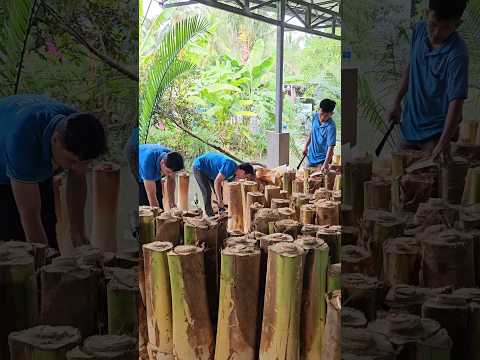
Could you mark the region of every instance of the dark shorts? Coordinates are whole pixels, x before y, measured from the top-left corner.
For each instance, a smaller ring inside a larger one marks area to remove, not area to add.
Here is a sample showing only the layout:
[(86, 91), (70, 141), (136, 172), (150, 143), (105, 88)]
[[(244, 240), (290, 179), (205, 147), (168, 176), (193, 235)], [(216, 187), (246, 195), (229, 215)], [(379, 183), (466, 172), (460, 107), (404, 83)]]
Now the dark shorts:
[[(25, 235), (16, 203), (14, 197), (12, 189), (10, 184), (6, 185), (1, 184), (0, 187), (0, 240), (9, 240), (26, 241)], [(48, 241), (48, 246), (58, 250), (58, 246), (56, 234), (56, 224), (57, 220), (55, 210), (55, 204), (53, 186), (53, 179), (51, 178), (38, 184), (39, 186), (41, 198), (41, 217)]]

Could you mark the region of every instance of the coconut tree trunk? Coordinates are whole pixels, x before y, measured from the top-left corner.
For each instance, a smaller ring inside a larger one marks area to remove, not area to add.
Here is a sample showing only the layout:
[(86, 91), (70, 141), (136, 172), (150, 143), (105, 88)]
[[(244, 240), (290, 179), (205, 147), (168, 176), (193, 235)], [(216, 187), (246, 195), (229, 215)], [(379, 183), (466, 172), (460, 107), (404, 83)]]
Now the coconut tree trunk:
[(303, 225), (312, 224), (316, 224), (316, 209), (315, 205), (311, 204), (306, 204), (301, 206), (300, 211), (300, 221)]
[(288, 220), (280, 220), (276, 222), (273, 222), (269, 223), (269, 233), (272, 234), (277, 233), (281, 233), (291, 235), (295, 240), (299, 234), (301, 230), (301, 224), (298, 222), (294, 220), (290, 220), (286, 219)]
[(328, 266), (327, 279), (327, 292), (332, 292), (336, 290), (340, 290), (342, 288), (341, 283), (341, 275), (342, 273), (341, 268), (341, 264), (339, 263), (335, 263), (337, 264), (332, 264)]
[(215, 355), (215, 359), (233, 359), (252, 360), (256, 359), (257, 353), (258, 304), (251, 299), (257, 299), (259, 294), (260, 268), (260, 251), (249, 245), (238, 244), (227, 248), (222, 251), (221, 259), (222, 263), (221, 268), (222, 273), (220, 287), (220, 298)]
[(295, 360), (300, 358), (300, 316), (302, 301), (302, 282), (304, 267), (304, 250), (298, 245), (291, 243), (280, 243), (269, 247), (265, 301), (262, 326), (262, 334), (260, 346), (259, 359), (290, 359)]
[(337, 174), (335, 178), (334, 183), (333, 190), (340, 191), (341, 191), (342, 187), (342, 176), (341, 174)]
[(254, 219), (254, 229), (259, 232), (267, 234), (269, 233), (269, 222), (279, 221), (279, 214), (278, 210), (267, 208), (262, 208), (257, 211), (257, 212)]
[(278, 198), (283, 199), (288, 199), (290, 198), (290, 194), (289, 196), (288, 191), (284, 190), (280, 190), (280, 197)]
[(342, 275), (342, 282), (341, 286), (342, 290), (344, 304), (361, 311), (364, 313), (368, 321), (372, 321), (376, 319), (376, 314), (383, 299), (383, 284), (376, 278), (357, 273), (347, 273)]
[(323, 227), (318, 230), (316, 237), (322, 239), (328, 244), (330, 251), (329, 250), (330, 262), (332, 264), (340, 262), (341, 246), (341, 234), (340, 227)]
[(248, 193), (258, 194), (263, 195), (260, 193), (258, 193), (258, 184), (253, 181), (243, 181), (241, 184), (242, 197), (243, 217), (243, 226), (244, 224), (243, 232), (250, 232), (250, 206), (256, 201), (250, 202), (253, 200), (251, 195), (249, 203)]
[(22, 360), (65, 360), (67, 352), (76, 346), (81, 343), (81, 335), (79, 330), (70, 326), (55, 326), (43, 325), (26, 329), (16, 332), (12, 332), (9, 337), (10, 357), (3, 358), (1, 359)]
[(417, 240), (413, 238), (393, 238), (385, 242), (383, 246), (384, 272), (384, 280), (386, 284), (390, 286), (399, 284), (418, 285), (419, 281), (420, 263), (420, 247)]
[[(82, 345), (76, 347), (67, 353), (67, 360), (135, 360), (140, 359), (139, 356), (138, 344), (135, 338), (129, 336), (111, 335), (97, 335), (87, 338)], [(162, 359), (162, 357), (158, 357), (158, 359)]]
[(367, 158), (365, 159), (355, 159), (351, 162), (347, 162), (344, 167), (344, 184), (343, 203), (347, 205), (351, 205), (355, 219), (359, 219), (362, 217), (364, 204), (364, 183), (371, 180), (372, 174), (372, 161)]
[(140, 244), (146, 244), (155, 241), (155, 226), (154, 215), (153, 211), (141, 208), (139, 211), (139, 238)]
[(416, 345), (417, 351), (417, 360), (428, 360), (432, 359), (439, 360), (449, 360), (455, 358), (451, 358), (452, 341), (445, 329), (440, 329), (436, 334), (431, 337), (427, 339), (418, 341)]
[(175, 246), (180, 245), (181, 241), (181, 235), (182, 231), (181, 225), (181, 221), (179, 218), (172, 215), (168, 212), (163, 213), (155, 219), (156, 227), (156, 236), (155, 240), (161, 242), (170, 242)]
[(25, 251), (20, 249), (14, 249), (4, 246), (0, 246), (0, 302), (2, 305), (0, 308), (0, 317), (2, 325), (0, 327), (0, 358), (5, 359), (9, 359), (8, 336), (10, 332), (28, 328), (36, 324), (38, 320), (38, 290), (33, 257)]
[(179, 246), (168, 253), (168, 262), (171, 287), (173, 330), (173, 349), (175, 358), (179, 360), (201, 359), (210, 360), (214, 358), (214, 337), (209, 312), (207, 297), (203, 252), (201, 248), (189, 245)]
[[(244, 210), (244, 232), (247, 233), (253, 230), (252, 226), (255, 214), (252, 214), (252, 204), (259, 203), (263, 206), (265, 199), (264, 194), (260, 192), (246, 192), (246, 202)], [(253, 212), (256, 213), (255, 209)]]
[(460, 204), (461, 202), (465, 186), (467, 173), (469, 168), (469, 162), (463, 158), (455, 157), (451, 163), (442, 165), (440, 169), (439, 184), (439, 191), (440, 197), (444, 199), (451, 204)]
[(339, 218), (338, 205), (331, 201), (325, 201), (321, 202), (315, 202), (317, 225), (339, 225)]
[(228, 224), (228, 230), (231, 231), (235, 230), (242, 231), (243, 229), (243, 217), (242, 194), (242, 186), (240, 182), (231, 182), (226, 184), (225, 184), (227, 191), (229, 195), (228, 208), (228, 213), (229, 217)]
[(476, 167), (468, 170), (466, 182), (462, 199), (462, 205), (468, 205), (473, 204), (480, 203), (480, 167)]
[(188, 173), (184, 172), (178, 175), (178, 206), (180, 210), (184, 211), (188, 211), (189, 207), (188, 194), (189, 196), (189, 182), (190, 178)]
[(363, 248), (358, 246), (348, 245), (343, 245), (341, 251), (341, 261), (342, 265), (343, 273), (360, 273), (368, 275), (375, 275), (374, 260), (370, 253)]
[(288, 199), (282, 199), (276, 198), (271, 200), (271, 208), (273, 209), (288, 208), (290, 205), (290, 200)]
[(169, 242), (154, 242), (143, 246), (144, 257), (146, 306), (149, 344), (155, 349), (157, 356), (163, 359), (173, 359), (173, 342), (172, 319), (172, 309), (170, 283), (170, 279), (168, 265), (167, 253), (173, 249), (173, 245)]
[(326, 174), (325, 179), (324, 187), (329, 190), (334, 190), (335, 188), (336, 177), (337, 177), (336, 171), (331, 170)]
[(105, 251), (117, 252), (117, 229), (118, 207), (120, 183), (120, 168), (117, 164), (109, 163), (102, 163), (94, 167), (93, 172), (93, 195), (92, 234), (91, 239), (92, 245)]
[(295, 179), (292, 183), (292, 194), (297, 193), (304, 193), (304, 184), (303, 180), (297, 179)]
[(392, 152), (392, 178), (396, 178), (400, 177), (405, 174), (405, 168), (406, 168), (416, 161), (424, 158), (426, 154), (424, 152), (416, 150), (401, 150), (403, 151)]
[(286, 171), (283, 176), (283, 190), (288, 192), (288, 196), (292, 196), (291, 195), (293, 191), (293, 181), (295, 180), (296, 176), (296, 172), (292, 170), (293, 171)]
[(328, 306), (327, 311), (327, 317), (323, 339), (323, 344), (321, 359), (324, 360), (341, 360), (341, 296), (341, 290), (337, 290), (328, 294), (327, 301)]
[(374, 209), (381, 210), (390, 211), (391, 207), (391, 186), (392, 184), (390, 180), (376, 179), (364, 183), (364, 209)]
[(300, 210), (302, 206), (308, 203), (309, 199), (307, 195), (298, 193), (295, 193), (292, 197), (292, 208), (294, 208), (296, 213), (295, 218), (296, 221), (300, 220)]
[(280, 187), (272, 185), (269, 185), (265, 186), (265, 206), (266, 208), (270, 208), (272, 199), (276, 198), (280, 198)]
[(321, 358), (322, 344), (323, 335), (326, 316), (326, 305), (325, 300), (328, 260), (328, 245), (321, 240), (313, 237), (306, 237), (294, 241), (306, 251), (303, 283), (301, 321), (301, 333), (300, 337), (301, 347), (301, 359), (312, 360)]
[(296, 214), (295, 210), (289, 207), (287, 208), (282, 208), (278, 209), (279, 219), (279, 220), (283, 220), (287, 219), (294, 220), (296, 216)]

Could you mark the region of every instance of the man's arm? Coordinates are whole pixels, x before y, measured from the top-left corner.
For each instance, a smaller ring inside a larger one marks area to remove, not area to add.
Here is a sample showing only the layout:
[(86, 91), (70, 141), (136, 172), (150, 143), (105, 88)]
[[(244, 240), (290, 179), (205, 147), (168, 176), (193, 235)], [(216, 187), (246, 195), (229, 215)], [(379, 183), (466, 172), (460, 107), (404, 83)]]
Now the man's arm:
[(155, 181), (151, 180), (145, 180), (143, 181), (145, 188), (150, 206), (160, 207), (159, 206), (159, 204), (156, 191), (156, 185)]
[(308, 148), (311, 142), (311, 131), (308, 137), (307, 142), (306, 142), (303, 150), (303, 154), (306, 155), (308, 152)]
[(408, 90), (409, 85), (410, 67), (410, 62), (404, 71), (401, 83), (401, 86), (397, 95), (394, 103), (393, 108), (389, 114), (389, 120), (394, 122), (399, 123), (401, 119), (401, 114), (402, 110), (401, 105), (403, 99)]
[(167, 177), (167, 190), (169, 194), (168, 199), (169, 197), (169, 205), (171, 209), (176, 207), (175, 200), (176, 179), (175, 175), (173, 175)]
[(445, 124), (443, 131), (438, 143), (433, 151), (432, 156), (435, 158), (443, 152), (447, 151), (446, 155), (449, 156), (448, 151), (448, 147), (458, 127), (462, 117), (462, 113), (464, 101), (463, 99), (453, 99), (449, 104), (449, 106)]
[(24, 183), (11, 179), (11, 183), (14, 196), (20, 216), (27, 242), (36, 243), (41, 243), (47, 245), (48, 241), (45, 230), (42, 223), (41, 216), (41, 197), (38, 184), (34, 183)]
[(87, 185), (84, 171), (70, 171), (67, 177), (66, 192), (67, 205), (70, 222), (70, 229), (71, 239), (74, 247), (88, 244), (88, 240), (85, 231), (85, 206), (87, 195)]
[(216, 195), (218, 205), (219, 209), (221, 209), (225, 207), (223, 201), (222, 186), (224, 179), (224, 175), (221, 173), (219, 173), (215, 179), (214, 183), (214, 187)]
[(327, 152), (326, 157), (323, 164), (322, 169), (324, 171), (328, 171), (333, 158), (334, 151), (334, 147), (336, 146), (329, 146)]

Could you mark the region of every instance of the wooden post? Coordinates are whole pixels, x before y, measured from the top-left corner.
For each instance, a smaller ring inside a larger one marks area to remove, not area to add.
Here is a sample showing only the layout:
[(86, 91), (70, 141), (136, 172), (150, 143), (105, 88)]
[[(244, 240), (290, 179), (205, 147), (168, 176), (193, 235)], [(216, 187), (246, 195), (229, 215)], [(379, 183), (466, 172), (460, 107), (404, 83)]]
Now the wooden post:
[(464, 191), (469, 164), (467, 160), (456, 156), (451, 163), (445, 164), (440, 167), (439, 186), (439, 193), (441, 197), (451, 204), (461, 204), (462, 196)]
[(52, 360), (64, 360), (68, 351), (72, 349), (76, 346), (81, 343), (81, 335), (79, 330), (70, 326), (56, 326), (42, 325), (11, 333), (8, 340), (10, 348), (10, 357), (6, 357), (1, 359), (22, 360), (35, 360), (39, 359)]
[(342, 275), (342, 290), (344, 301), (349, 306), (358, 310), (363, 311), (368, 321), (372, 321), (376, 319), (376, 312), (380, 305), (380, 295), (379, 293), (383, 286), (381, 282), (376, 278), (357, 273), (347, 273)]
[(255, 216), (254, 223), (254, 229), (262, 233), (268, 234), (269, 232), (269, 222), (276, 221), (279, 219), (279, 215), (278, 210), (267, 208), (263, 208), (259, 209)]
[(364, 183), (364, 209), (376, 209), (381, 210), (390, 211), (391, 207), (391, 188), (392, 184), (390, 180), (376, 179)]
[(133, 337), (122, 335), (96, 335), (90, 337), (85, 340), (82, 346), (78, 346), (67, 353), (66, 360), (135, 360), (140, 359), (139, 354), (138, 344), (135, 338)]
[(145, 209), (139, 209), (139, 238), (140, 244), (146, 244), (155, 241), (155, 226), (154, 215), (153, 211)]
[(139, 281), (138, 274), (134, 269), (120, 269), (118, 268), (113, 271), (112, 278), (107, 285), (107, 298), (108, 320), (108, 333), (111, 335), (122, 335), (127, 334), (135, 337), (138, 332), (138, 321), (139, 323), (137, 304), (141, 301), (138, 282)]
[(120, 181), (120, 167), (112, 163), (102, 163), (94, 167), (93, 172), (93, 194), (92, 235), (91, 237), (92, 245), (104, 251), (116, 252), (117, 248), (117, 228), (118, 208)]
[(181, 360), (197, 359), (202, 360), (211, 360), (214, 355), (214, 339), (207, 298), (204, 264), (202, 249), (194, 246), (185, 245), (176, 247), (168, 253), (168, 261), (171, 286), (173, 325), (173, 349), (175, 358)]
[(300, 346), (302, 359), (321, 359), (323, 331), (326, 318), (326, 305), (325, 300), (328, 259), (328, 245), (321, 240), (313, 237), (306, 237), (295, 240), (295, 243), (303, 248), (306, 253), (303, 282), (302, 300)]
[(419, 281), (420, 261), (420, 247), (417, 240), (410, 238), (402, 237), (400, 238), (394, 238), (386, 241), (383, 246), (384, 274), (384, 280), (386, 284), (390, 286), (400, 284), (417, 285)]
[(288, 196), (292, 196), (291, 195), (293, 191), (293, 181), (295, 180), (296, 176), (296, 172), (293, 170), (289, 171), (286, 171), (283, 175), (283, 190), (288, 192)]
[(306, 204), (301, 206), (300, 211), (300, 221), (303, 225), (310, 224), (316, 224), (316, 209), (315, 205), (311, 204)]
[(468, 170), (466, 182), (464, 192), (462, 198), (462, 205), (467, 205), (476, 204), (480, 203), (480, 167), (476, 167)]
[(272, 209), (287, 208), (290, 206), (290, 201), (289, 199), (285, 199), (275, 198), (271, 200), (271, 207)]
[(269, 185), (265, 186), (265, 206), (266, 208), (270, 208), (271, 206), (271, 200), (274, 198), (279, 198), (280, 196), (280, 187), (272, 185)]
[(189, 203), (188, 199), (189, 195), (189, 184), (190, 178), (188, 173), (184, 172), (178, 174), (178, 205), (179, 209), (183, 211), (187, 211), (189, 208)]
[(349, 245), (344, 245), (341, 249), (341, 258), (342, 268), (344, 273), (360, 273), (368, 275), (374, 275), (374, 261), (370, 253), (361, 247), (357, 246)]
[(36, 324), (38, 320), (38, 294), (37, 280), (35, 275), (34, 258), (24, 250), (18, 249), (14, 249), (4, 246), (0, 246), (0, 302), (2, 305), (0, 308), (0, 317), (2, 325), (0, 327), (0, 359), (9, 359), (8, 338), (8, 334), (13, 331), (21, 330), (32, 326)]
[(263, 205), (261, 203), (255, 202), (254, 204), (250, 205), (250, 211), (249, 209), (250, 215), (250, 217), (248, 222), (250, 231), (255, 230), (255, 218), (257, 214), (260, 209), (263, 209)]
[(251, 299), (257, 299), (259, 294), (260, 268), (260, 251), (251, 246), (238, 244), (221, 251), (221, 273), (219, 315), (218, 321), (215, 354), (215, 359), (219, 360), (226, 359), (256, 359), (258, 303)]
[(302, 295), (302, 282), (297, 280), (303, 278), (304, 264), (304, 250), (299, 246), (292, 243), (280, 243), (269, 247), (265, 301), (263, 317), (259, 359), (264, 360), (277, 359), (290, 359), (295, 360), (300, 358), (299, 340), (300, 336), (300, 318)]
[(330, 250), (329, 253), (331, 263), (340, 263), (341, 245), (341, 233), (338, 229), (340, 228), (323, 226), (317, 231), (316, 237), (321, 239), (325, 241), (328, 245)]
[(303, 180), (299, 179), (295, 179), (292, 183), (292, 194), (297, 193), (304, 193), (304, 184)]
[(327, 277), (327, 292), (331, 292), (336, 290), (340, 290), (342, 287), (341, 277), (342, 273), (341, 269), (341, 265), (340, 263), (336, 263), (328, 266)]
[(149, 244), (143, 245), (145, 277), (145, 288), (148, 332), (149, 344), (155, 351), (158, 357), (165, 359), (173, 359), (173, 341), (172, 318), (172, 305), (168, 264), (167, 253), (173, 249), (173, 245), (169, 242), (154, 242)]
[(333, 190), (340, 191), (342, 188), (342, 176), (341, 174), (337, 174), (335, 178), (334, 183)]
[(325, 183), (323, 184), (325, 185), (324, 187), (329, 190), (334, 190), (335, 188), (336, 178), (337, 176), (336, 171), (330, 170), (326, 175), (324, 179)]
[(243, 226), (244, 224), (243, 232), (249, 232), (251, 227), (251, 220), (250, 207), (253, 203), (257, 202), (264, 203), (264, 197), (262, 193), (258, 192), (258, 183), (251, 181), (244, 181), (241, 186), (242, 188), (242, 195), (243, 217)]
[(353, 212), (356, 219), (360, 219), (363, 213), (364, 205), (364, 183), (372, 179), (372, 161), (368, 158), (363, 159), (355, 159), (351, 162), (347, 162), (345, 165), (344, 174), (345, 183), (343, 187), (344, 190), (343, 197), (344, 204), (352, 206)]
[(181, 222), (179, 218), (173, 216), (168, 212), (163, 213), (155, 219), (156, 227), (156, 235), (155, 240), (162, 242), (170, 242), (175, 246), (180, 245), (181, 241), (181, 232), (182, 234)]
[(340, 221), (339, 214), (339, 205), (334, 202), (330, 201), (318, 202), (318, 200), (315, 204), (316, 212), (316, 220), (318, 225), (339, 225)]
[(243, 217), (242, 194), (242, 186), (240, 182), (231, 182), (226, 184), (225, 184), (228, 194), (229, 192), (228, 213), (229, 217), (228, 224), (228, 230), (231, 231), (236, 230), (243, 231)]
[(294, 208), (296, 212), (296, 216), (295, 218), (296, 220), (300, 220), (300, 212), (301, 206), (307, 204), (309, 199), (307, 195), (298, 193), (296, 193), (292, 198), (292, 208)]

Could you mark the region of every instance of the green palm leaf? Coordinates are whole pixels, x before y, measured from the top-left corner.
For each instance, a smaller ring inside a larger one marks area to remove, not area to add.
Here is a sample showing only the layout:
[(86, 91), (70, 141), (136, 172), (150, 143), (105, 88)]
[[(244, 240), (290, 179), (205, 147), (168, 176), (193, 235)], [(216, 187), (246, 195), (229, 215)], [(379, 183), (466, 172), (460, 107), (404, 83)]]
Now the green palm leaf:
[(172, 27), (164, 36), (154, 56), (153, 64), (146, 71), (146, 77), (141, 85), (140, 118), (140, 135), (145, 143), (148, 138), (148, 134), (153, 114), (162, 97), (165, 92), (180, 75), (192, 69), (195, 66), (189, 62), (180, 60), (178, 58), (181, 51), (190, 42), (199, 35), (208, 31), (209, 24), (203, 17), (192, 17), (183, 20)]

